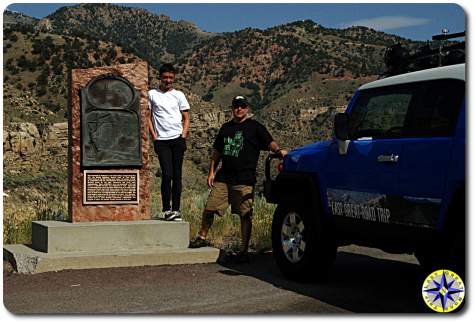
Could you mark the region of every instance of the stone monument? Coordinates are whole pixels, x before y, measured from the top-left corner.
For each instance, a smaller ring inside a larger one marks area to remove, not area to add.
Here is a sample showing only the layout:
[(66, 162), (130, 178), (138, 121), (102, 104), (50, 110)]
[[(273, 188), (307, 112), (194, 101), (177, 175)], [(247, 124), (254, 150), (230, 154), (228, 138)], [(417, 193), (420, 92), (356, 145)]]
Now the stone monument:
[(146, 62), (126, 64), (116, 66), (78, 70), (72, 70), (70, 90), (70, 116), (69, 120), (70, 138), (69, 170), (70, 174), (69, 189), (69, 212), (72, 222), (111, 221), (125, 221), (150, 219), (150, 189), (149, 144), (147, 122), (149, 115), (147, 92), (148, 88), (148, 72)]
[(147, 121), (150, 117), (148, 106), (148, 68), (145, 62), (87, 69), (72, 69), (70, 80), (69, 115), (69, 172), (68, 191), (69, 221), (32, 221), (32, 245), (4, 245), (4, 255), (20, 273), (35, 273), (54, 270), (111, 267), (216, 262), (220, 250), (212, 248), (188, 249), (189, 235), (189, 222), (170, 222), (151, 219), (149, 146)]

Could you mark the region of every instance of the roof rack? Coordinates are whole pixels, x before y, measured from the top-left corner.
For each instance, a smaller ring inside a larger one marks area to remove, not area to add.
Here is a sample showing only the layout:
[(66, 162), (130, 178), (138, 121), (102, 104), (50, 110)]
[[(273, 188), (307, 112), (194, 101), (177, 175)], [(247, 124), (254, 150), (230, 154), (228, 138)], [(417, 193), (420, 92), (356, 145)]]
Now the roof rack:
[(444, 29), (442, 34), (432, 36), (433, 42), (424, 45), (415, 50), (411, 51), (405, 47), (398, 43), (387, 48), (384, 56), (384, 60), (388, 70), (382, 76), (391, 76), (409, 72), (442, 66), (465, 63), (465, 41), (459, 42), (454, 42), (446, 43), (447, 40), (456, 38), (465, 37), (465, 32), (461, 32), (449, 34), (447, 29)]

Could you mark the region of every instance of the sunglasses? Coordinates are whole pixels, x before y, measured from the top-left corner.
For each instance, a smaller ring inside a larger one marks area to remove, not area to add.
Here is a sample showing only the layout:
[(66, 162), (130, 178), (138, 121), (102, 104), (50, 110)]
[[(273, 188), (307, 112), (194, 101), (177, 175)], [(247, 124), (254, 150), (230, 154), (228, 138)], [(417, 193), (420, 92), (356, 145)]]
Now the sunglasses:
[(234, 105), (233, 104), (232, 109), (239, 109), (237, 108), (246, 109), (249, 107), (245, 105)]

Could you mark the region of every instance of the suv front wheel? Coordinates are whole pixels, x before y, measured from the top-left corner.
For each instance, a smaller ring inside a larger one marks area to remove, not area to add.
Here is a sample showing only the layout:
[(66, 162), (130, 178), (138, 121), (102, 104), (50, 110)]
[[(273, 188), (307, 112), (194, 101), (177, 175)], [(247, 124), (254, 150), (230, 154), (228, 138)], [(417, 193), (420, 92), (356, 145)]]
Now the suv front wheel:
[(336, 246), (332, 237), (327, 237), (322, 233), (325, 232), (318, 214), (311, 212), (307, 209), (301, 209), (284, 205), (279, 205), (275, 212), (272, 227), (272, 236), (273, 254), (279, 268), (286, 277), (293, 280), (299, 280), (311, 278), (321, 279), (325, 279), (334, 261), (336, 253)]

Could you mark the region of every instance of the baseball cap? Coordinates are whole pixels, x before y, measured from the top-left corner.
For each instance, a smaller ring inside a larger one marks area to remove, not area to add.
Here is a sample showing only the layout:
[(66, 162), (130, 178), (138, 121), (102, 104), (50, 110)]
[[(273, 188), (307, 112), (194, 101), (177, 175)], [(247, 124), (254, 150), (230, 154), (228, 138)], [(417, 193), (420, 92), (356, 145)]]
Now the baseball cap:
[(247, 98), (241, 95), (237, 95), (239, 96), (234, 97), (232, 101), (232, 106), (248, 106)]

